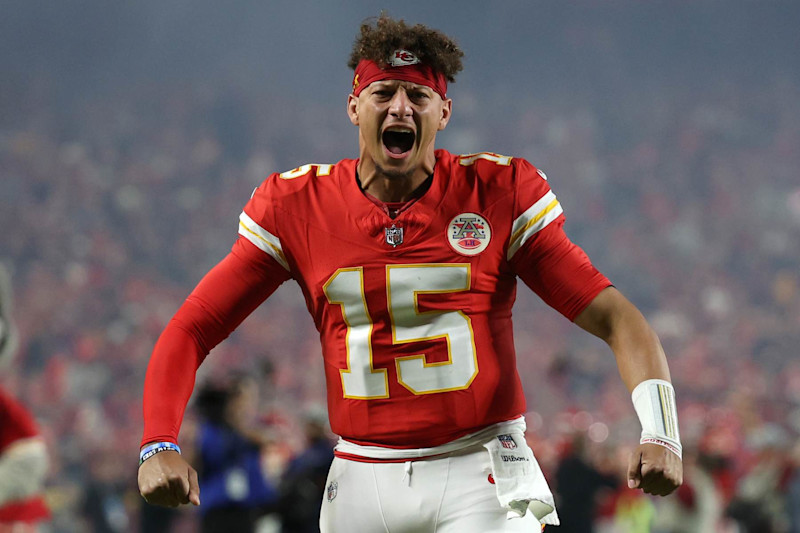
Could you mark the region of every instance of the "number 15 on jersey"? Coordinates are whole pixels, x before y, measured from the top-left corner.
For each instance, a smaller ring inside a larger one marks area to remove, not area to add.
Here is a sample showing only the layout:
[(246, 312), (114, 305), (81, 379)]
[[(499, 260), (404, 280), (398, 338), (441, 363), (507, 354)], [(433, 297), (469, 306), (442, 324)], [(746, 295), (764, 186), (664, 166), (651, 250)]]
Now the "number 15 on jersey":
[[(447, 342), (448, 360), (429, 364), (424, 353), (395, 358), (398, 383), (415, 394), (428, 394), (467, 389), (478, 373), (474, 335), (470, 318), (462, 310), (432, 311), (419, 311), (418, 295), (462, 292), (470, 289), (470, 264), (438, 264), (386, 265), (386, 289), (393, 344), (402, 344), (443, 338)], [(347, 369), (340, 370), (344, 397), (354, 399), (373, 399), (390, 397), (387, 369), (373, 368), (373, 339), (374, 325), (366, 302), (363, 267), (339, 268), (326, 282), (323, 289), (329, 303), (340, 306), (346, 329)]]

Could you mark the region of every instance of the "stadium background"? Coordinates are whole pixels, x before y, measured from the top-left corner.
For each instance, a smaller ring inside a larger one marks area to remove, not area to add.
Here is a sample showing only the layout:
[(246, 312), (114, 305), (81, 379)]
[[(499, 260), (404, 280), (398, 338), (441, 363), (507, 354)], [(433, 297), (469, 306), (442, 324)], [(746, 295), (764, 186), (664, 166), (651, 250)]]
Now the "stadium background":
[[(392, 6), (373, 3), (154, 1), (129, 2), (13, 0), (4, 4), (0, 27), (0, 259), (12, 274), (20, 350), (0, 375), (0, 382), (34, 410), (54, 457), (46, 492), (54, 514), (51, 531), (88, 531), (87, 513), (100, 502), (85, 501), (87, 487), (100, 482), (119, 497), (112, 513), (119, 531), (135, 530), (140, 503), (135, 490), (136, 456), (141, 429), (141, 389), (149, 352), (163, 326), (201, 275), (227, 252), (236, 237), (237, 216), (253, 188), (269, 172), (357, 156), (356, 133), (343, 112), (351, 76), (345, 62), (360, 21), (387, 7), (392, 15), (436, 27), (455, 37), (466, 53), (464, 71), (450, 88), (455, 116), (437, 144), (454, 152), (490, 151), (527, 158), (546, 171), (567, 212), (567, 232), (644, 312), (663, 339), (678, 394), (689, 481), (708, 473), (707, 496), (720, 516), (731, 502), (751, 499), (782, 532), (797, 508), (800, 417), (800, 197), (800, 5), (793, 2), (453, 2), (408, 1)], [(638, 425), (608, 349), (539, 302), (522, 287), (515, 310), (519, 367), (529, 398), (531, 437), (544, 468), (554, 470), (572, 433), (586, 430), (595, 466), (621, 470), (623, 447), (635, 439)], [(275, 430), (277, 462), (302, 448), (300, 420), (324, 404), (323, 379), (317, 338), (299, 290), (290, 282), (206, 360), (201, 381), (236, 369), (264, 371), (262, 409)], [(666, 523), (686, 501), (673, 497), (639, 504), (655, 517), (654, 531), (678, 531)], [(606, 510), (596, 523), (606, 531), (634, 531), (619, 510)], [(186, 510), (177, 525), (191, 531), (195, 515)]]

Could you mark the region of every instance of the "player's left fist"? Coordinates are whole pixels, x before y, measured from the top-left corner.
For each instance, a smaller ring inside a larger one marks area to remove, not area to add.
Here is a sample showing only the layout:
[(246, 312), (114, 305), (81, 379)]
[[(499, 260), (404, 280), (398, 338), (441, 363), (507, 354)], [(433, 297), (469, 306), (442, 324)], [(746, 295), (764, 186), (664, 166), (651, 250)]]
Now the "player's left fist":
[(630, 456), (627, 475), (629, 487), (642, 489), (646, 493), (656, 495), (665, 496), (671, 493), (681, 485), (683, 480), (683, 472), (682, 461), (675, 453), (664, 447), (656, 444), (646, 443), (638, 446)]

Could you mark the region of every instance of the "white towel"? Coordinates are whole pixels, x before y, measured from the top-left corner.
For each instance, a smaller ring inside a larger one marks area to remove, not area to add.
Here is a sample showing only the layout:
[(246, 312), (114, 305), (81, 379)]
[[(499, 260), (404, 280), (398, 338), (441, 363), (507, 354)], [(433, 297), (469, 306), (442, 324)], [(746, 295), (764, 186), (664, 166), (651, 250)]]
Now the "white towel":
[(559, 520), (555, 508), (554, 498), (540, 467), (521, 432), (514, 432), (497, 436), (484, 444), (490, 455), (493, 475), (499, 502), (507, 510), (509, 519), (524, 516), (529, 509), (542, 524), (559, 525)]

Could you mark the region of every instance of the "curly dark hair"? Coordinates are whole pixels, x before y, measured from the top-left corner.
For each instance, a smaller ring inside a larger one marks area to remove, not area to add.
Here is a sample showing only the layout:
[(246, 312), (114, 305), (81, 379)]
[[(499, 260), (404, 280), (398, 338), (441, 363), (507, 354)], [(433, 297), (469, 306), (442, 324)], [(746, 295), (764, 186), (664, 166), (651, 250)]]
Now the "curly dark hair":
[(449, 82), (454, 82), (456, 74), (463, 69), (462, 62), (463, 52), (452, 39), (440, 31), (431, 29), (421, 24), (410, 27), (402, 20), (396, 20), (383, 13), (379, 17), (366, 19), (360, 27), (360, 33), (354, 43), (348, 65), (354, 71), (361, 59), (373, 60), (382, 67), (387, 64), (388, 59), (395, 50), (402, 49), (408, 50), (417, 56), (419, 60), (445, 76)]

